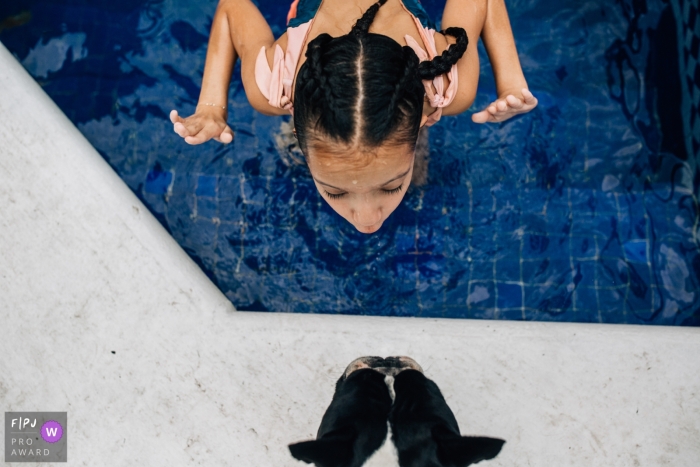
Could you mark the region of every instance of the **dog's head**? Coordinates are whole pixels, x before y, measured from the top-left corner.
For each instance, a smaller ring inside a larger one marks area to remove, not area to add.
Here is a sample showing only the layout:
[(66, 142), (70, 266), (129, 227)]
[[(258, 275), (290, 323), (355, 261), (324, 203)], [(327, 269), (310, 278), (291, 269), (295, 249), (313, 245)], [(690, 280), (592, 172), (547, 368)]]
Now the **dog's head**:
[(436, 384), (424, 376), (422, 368), (414, 360), (407, 357), (362, 357), (352, 362), (338, 380), (332, 402), (324, 414), (316, 439), (290, 445), (289, 449), (295, 458), (320, 467), (357, 467), (375, 465), (410, 467), (464, 467), (482, 460), (492, 459), (499, 453), (505, 441), (492, 438), (461, 436), (457, 422)]

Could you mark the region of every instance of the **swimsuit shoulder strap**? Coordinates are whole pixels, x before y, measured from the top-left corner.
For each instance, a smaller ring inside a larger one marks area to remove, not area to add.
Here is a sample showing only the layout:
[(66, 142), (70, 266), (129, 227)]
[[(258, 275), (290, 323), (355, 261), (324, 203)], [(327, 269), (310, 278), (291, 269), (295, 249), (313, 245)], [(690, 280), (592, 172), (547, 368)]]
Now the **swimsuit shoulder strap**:
[[(458, 75), (456, 63), (454, 64), (448, 72), (443, 75), (436, 76), (433, 80), (422, 80), (430, 106), (437, 109), (429, 115), (426, 124), (429, 127), (441, 119), (442, 109), (452, 103), (456, 95), (458, 84)], [(436, 31), (433, 27), (424, 25), (420, 18), (412, 11), (407, 6), (408, 0), (402, 3), (404, 7), (412, 16), (421, 39), (427, 50), (423, 49), (413, 37), (409, 35), (405, 35), (406, 44), (413, 49), (420, 61), (432, 60), (438, 55), (434, 36)], [(447, 78), (448, 84), (444, 85)], [(414, 4), (417, 1), (411, 0)], [(424, 12), (421, 6), (420, 10)]]
[(279, 45), (276, 45), (271, 69), (268, 63), (265, 47), (262, 47), (256, 60), (255, 73), (256, 82), (262, 94), (267, 98), (270, 105), (274, 107), (287, 109), (292, 111), (292, 104), (291, 100), (294, 77), (301, 53), (310, 29), (312, 20), (297, 27), (287, 29), (287, 49), (285, 53)]
[(256, 60), (255, 73), (256, 82), (262, 94), (267, 98), (270, 105), (274, 107), (288, 109), (291, 113), (293, 109), (291, 100), (294, 77), (301, 54), (313, 21), (323, 0), (294, 0), (290, 8), (287, 19), (288, 23), (287, 34), (287, 48), (284, 52), (279, 45), (275, 45), (272, 68), (268, 64), (265, 47), (262, 47)]

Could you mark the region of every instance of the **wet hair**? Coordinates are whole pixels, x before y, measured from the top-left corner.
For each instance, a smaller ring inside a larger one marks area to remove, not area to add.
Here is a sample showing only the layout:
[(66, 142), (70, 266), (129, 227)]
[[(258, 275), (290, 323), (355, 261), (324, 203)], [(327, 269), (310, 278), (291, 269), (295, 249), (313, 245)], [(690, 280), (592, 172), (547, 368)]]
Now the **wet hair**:
[(307, 158), (311, 147), (333, 153), (342, 153), (349, 148), (369, 152), (385, 143), (415, 147), (421, 120), (425, 90), (421, 80), (429, 80), (449, 71), (466, 51), (468, 40), (465, 29), (452, 27), (441, 32), (456, 38), (456, 43), (430, 61), (419, 62), (419, 58), (409, 46), (402, 46), (388, 36), (367, 32), (379, 9), (387, 0), (380, 0), (366, 11), (353, 27), (349, 34), (335, 38), (322, 33), (308, 44), (305, 62), (300, 69), (296, 79), (294, 103), (294, 125), (301, 150)]

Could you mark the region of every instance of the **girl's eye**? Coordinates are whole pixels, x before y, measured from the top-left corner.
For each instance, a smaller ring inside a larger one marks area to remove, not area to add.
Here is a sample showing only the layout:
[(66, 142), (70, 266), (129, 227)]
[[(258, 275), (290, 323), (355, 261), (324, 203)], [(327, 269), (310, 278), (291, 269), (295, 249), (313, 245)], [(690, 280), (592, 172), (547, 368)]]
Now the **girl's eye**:
[(345, 195), (345, 193), (337, 194), (333, 194), (328, 192), (324, 190), (325, 194), (331, 199), (338, 199)]
[(401, 185), (397, 187), (397, 188), (389, 190), (381, 190), (385, 193), (390, 195), (393, 194), (400, 192), (402, 188), (402, 185)]

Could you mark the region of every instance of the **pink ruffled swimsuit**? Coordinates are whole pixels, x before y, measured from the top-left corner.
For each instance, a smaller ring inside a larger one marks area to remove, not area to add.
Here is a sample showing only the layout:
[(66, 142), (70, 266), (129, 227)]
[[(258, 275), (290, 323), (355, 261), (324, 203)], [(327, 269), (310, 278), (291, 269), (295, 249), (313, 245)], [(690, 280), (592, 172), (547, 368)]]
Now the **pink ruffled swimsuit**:
[[(291, 100), (293, 83), (298, 62), (313, 22), (313, 18), (308, 21), (295, 27), (288, 27), (287, 32), (287, 48), (286, 52), (277, 44), (275, 48), (272, 69), (270, 69), (266, 54), (266, 47), (262, 47), (256, 61), (255, 73), (256, 81), (260, 90), (272, 107), (288, 109), (293, 114), (293, 104)], [(437, 122), (442, 114), (442, 109), (454, 101), (458, 83), (457, 66), (453, 65), (451, 70), (444, 75), (437, 76), (432, 80), (423, 80), (427, 98), (431, 107), (436, 109), (428, 117), (426, 125), (430, 126)], [(407, 45), (413, 49), (421, 61), (432, 60), (437, 54), (434, 36), (436, 30), (424, 26), (416, 16), (404, 6), (405, 10), (411, 14), (421, 38), (428, 50), (424, 50), (412, 36), (406, 34), (405, 38)], [(290, 12), (291, 17), (295, 14), (298, 1), (295, 1)], [(445, 84), (446, 78), (449, 84)]]

